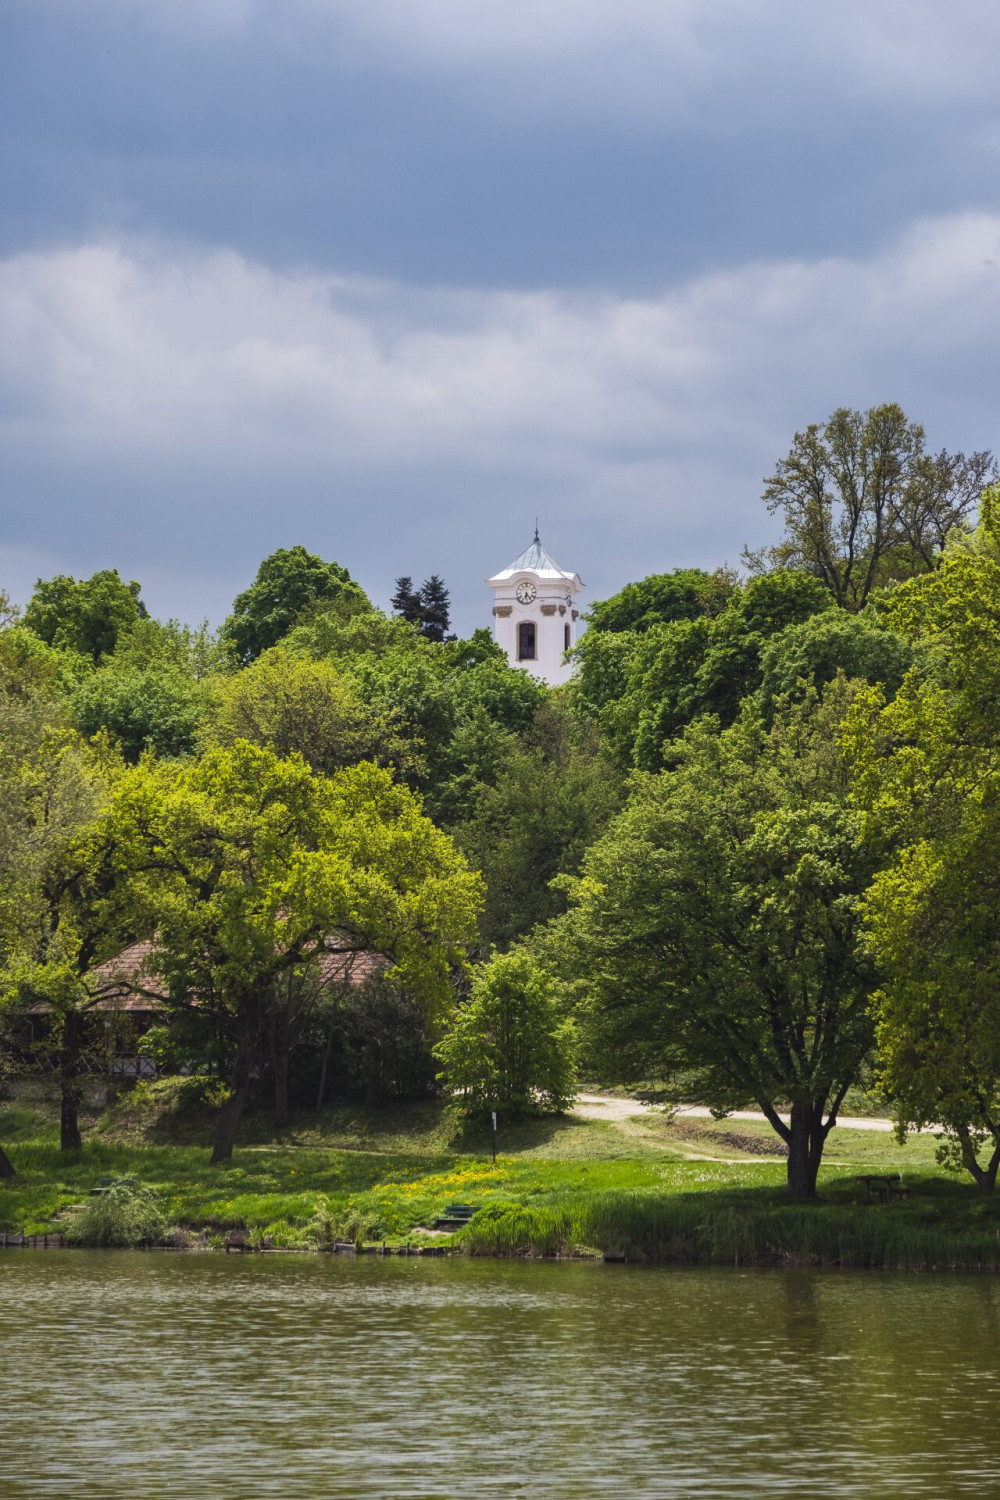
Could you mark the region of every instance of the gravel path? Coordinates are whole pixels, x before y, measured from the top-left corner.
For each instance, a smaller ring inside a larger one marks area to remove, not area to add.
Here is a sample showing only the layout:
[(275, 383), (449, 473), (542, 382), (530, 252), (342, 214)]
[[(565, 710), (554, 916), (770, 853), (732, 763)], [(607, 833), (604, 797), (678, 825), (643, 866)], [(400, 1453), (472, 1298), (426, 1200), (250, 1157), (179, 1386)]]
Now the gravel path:
[[(580, 1093), (571, 1112), (582, 1118), (619, 1122), (655, 1111), (656, 1107), (629, 1097)], [(894, 1127), (890, 1120), (881, 1118), (838, 1116), (838, 1127), (889, 1133)], [(711, 1111), (705, 1106), (681, 1105), (675, 1111), (677, 1117), (711, 1118)], [(757, 1111), (734, 1111), (728, 1118), (737, 1120), (762, 1121), (766, 1118)], [(787, 1121), (788, 1116), (783, 1114), (782, 1119)]]

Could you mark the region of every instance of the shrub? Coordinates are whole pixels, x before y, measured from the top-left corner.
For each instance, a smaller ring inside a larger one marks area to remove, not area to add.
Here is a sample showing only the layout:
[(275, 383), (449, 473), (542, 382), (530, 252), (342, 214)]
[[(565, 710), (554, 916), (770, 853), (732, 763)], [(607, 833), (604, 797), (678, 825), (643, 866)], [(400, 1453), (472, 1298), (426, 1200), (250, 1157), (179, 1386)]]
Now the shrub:
[(86, 1247), (132, 1247), (162, 1240), (167, 1228), (167, 1221), (155, 1194), (149, 1189), (129, 1179), (118, 1179), (97, 1196), (91, 1198), (76, 1215), (65, 1236), (67, 1242)]

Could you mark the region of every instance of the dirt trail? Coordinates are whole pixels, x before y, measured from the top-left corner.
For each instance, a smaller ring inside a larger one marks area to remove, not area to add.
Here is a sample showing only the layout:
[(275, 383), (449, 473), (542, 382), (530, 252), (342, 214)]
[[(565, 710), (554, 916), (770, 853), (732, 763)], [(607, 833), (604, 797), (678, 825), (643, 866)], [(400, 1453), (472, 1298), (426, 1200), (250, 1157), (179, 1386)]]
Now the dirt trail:
[[(656, 1107), (629, 1097), (587, 1093), (580, 1093), (571, 1112), (582, 1118), (602, 1120), (618, 1123), (637, 1116), (654, 1112)], [(891, 1120), (878, 1118), (839, 1116), (838, 1127), (888, 1133), (894, 1128)], [(705, 1106), (683, 1105), (675, 1109), (676, 1118), (711, 1118), (711, 1111)], [(752, 1111), (734, 1111), (728, 1118), (733, 1120), (764, 1121), (763, 1113)], [(781, 1115), (787, 1123), (788, 1115)]]

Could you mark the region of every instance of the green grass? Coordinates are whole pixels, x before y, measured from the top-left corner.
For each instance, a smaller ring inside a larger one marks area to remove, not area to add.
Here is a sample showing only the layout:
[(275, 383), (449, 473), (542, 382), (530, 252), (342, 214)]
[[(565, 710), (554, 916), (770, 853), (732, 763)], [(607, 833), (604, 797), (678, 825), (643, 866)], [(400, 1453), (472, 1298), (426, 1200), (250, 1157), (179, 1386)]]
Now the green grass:
[[(934, 1140), (921, 1135), (900, 1146), (889, 1133), (837, 1129), (828, 1145), (817, 1204), (791, 1204), (784, 1193), (785, 1163), (774, 1151), (776, 1137), (764, 1122), (674, 1118), (653, 1112), (618, 1123), (577, 1119), (533, 1119), (503, 1129), (497, 1166), (489, 1162), (489, 1135), (439, 1102), (381, 1111), (347, 1108), (299, 1118), (288, 1132), (275, 1133), (265, 1113), (249, 1118), (231, 1164), (212, 1169), (207, 1162), (214, 1110), (192, 1082), (176, 1081), (127, 1095), (113, 1111), (88, 1118), (81, 1152), (60, 1153), (53, 1107), (38, 1098), (0, 1106), (0, 1135), (18, 1174), (0, 1186), (0, 1229), (38, 1233), (63, 1228), (101, 1177), (134, 1177), (154, 1191), (170, 1224), (212, 1237), (237, 1228), (284, 1248), (315, 1244), (317, 1215), (343, 1237), (402, 1242), (415, 1240), (452, 1201), (474, 1202), (482, 1211), (453, 1241), (472, 1254), (609, 1253), (645, 1260), (761, 1264), (803, 1263), (1000, 1268), (1000, 1207), (936, 1164)], [(866, 1205), (859, 1172), (900, 1172), (910, 1194), (902, 1203)]]
[(70, 1205), (83, 1201), (102, 1177), (133, 1176), (160, 1194), (172, 1224), (217, 1233), (236, 1227), (267, 1232), (273, 1228), (279, 1243), (292, 1243), (312, 1217), (320, 1195), (344, 1209), (353, 1195), (375, 1184), (387, 1169), (405, 1164), (380, 1155), (285, 1148), (240, 1150), (230, 1165), (210, 1169), (205, 1148), (181, 1146), (119, 1146), (89, 1140), (79, 1153), (61, 1153), (53, 1143), (14, 1143), (7, 1148), (18, 1175), (0, 1186), (0, 1228), (35, 1233), (59, 1228), (58, 1215)]
[(582, 1248), (642, 1261), (744, 1265), (824, 1265), (861, 1268), (1000, 1270), (1000, 1212), (995, 1205), (953, 1199), (885, 1205), (864, 1205), (832, 1198), (809, 1205), (792, 1203), (772, 1189), (722, 1190), (712, 1193), (608, 1192), (574, 1202), (487, 1208), (465, 1230), (466, 1246), (472, 1254), (509, 1255), (574, 1253)]

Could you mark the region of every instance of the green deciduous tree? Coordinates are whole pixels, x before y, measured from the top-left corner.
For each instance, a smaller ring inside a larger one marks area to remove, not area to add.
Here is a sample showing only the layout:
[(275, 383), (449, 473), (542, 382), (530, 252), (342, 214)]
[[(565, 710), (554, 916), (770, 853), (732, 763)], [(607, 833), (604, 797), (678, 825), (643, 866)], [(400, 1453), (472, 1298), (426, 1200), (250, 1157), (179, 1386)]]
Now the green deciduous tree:
[(39, 580), (23, 616), (23, 625), (48, 644), (73, 652), (97, 662), (112, 654), (121, 635), (148, 613), (140, 598), (140, 585), (134, 581), (123, 583), (115, 569), (98, 571), (88, 579), (79, 581), (67, 575), (59, 575), (48, 580)]
[(926, 450), (924, 428), (910, 421), (898, 405), (889, 403), (862, 412), (839, 407), (824, 424), (813, 424), (795, 436), (791, 450), (767, 481), (763, 498), (770, 512), (781, 512), (786, 527), (783, 542), (749, 559), (758, 566), (787, 566), (808, 571), (821, 579), (842, 609), (861, 610), (875, 589), (936, 567), (949, 531), (969, 525), (982, 490), (997, 474), (991, 453), (930, 455)]
[(910, 644), (871, 614), (856, 615), (837, 610), (828, 610), (787, 628), (771, 638), (761, 652), (760, 666), (761, 674), (760, 702), (768, 719), (772, 716), (779, 699), (831, 681), (840, 671), (850, 679), (881, 685), (889, 698), (895, 695), (914, 656)]
[(400, 709), (387, 702), (367, 702), (351, 675), (325, 660), (316, 661), (280, 645), (264, 653), (241, 673), (219, 679), (208, 715), (207, 734), (213, 742), (228, 746), (241, 739), (273, 750), (281, 758), (298, 751), (314, 771), (327, 774), (365, 759), (392, 768), (405, 777), (419, 776), (424, 769), (419, 740), (407, 732)]
[(363, 701), (379, 712), (392, 715), (412, 741), (421, 747), (426, 767), (420, 782), (431, 817), (450, 826), (466, 815), (480, 777), (497, 764), (510, 735), (525, 730), (546, 694), (546, 687), (526, 673), (511, 668), (483, 631), (468, 641), (431, 643), (398, 622), (401, 630), (388, 637), (384, 648), (339, 657), (337, 665), (349, 672)]
[(108, 819), (135, 913), (157, 932), (156, 966), (174, 1006), (212, 1010), (227, 1029), (232, 1047), (232, 1094), (220, 1117), (212, 1161), (229, 1159), (256, 1065), (263, 1003), (288, 975), (302, 976), (317, 961), (327, 937), (336, 933), (340, 946), (381, 952), (429, 1012), (444, 1011), (450, 998), (449, 973), (474, 935), (481, 885), (444, 835), (423, 816), (415, 799), (384, 771), (367, 764), (319, 778), (297, 754), (283, 760), (270, 751), (241, 742), (210, 751), (196, 764), (179, 769), (144, 762), (124, 775), (115, 789)]
[[(572, 909), (540, 939), (541, 950), (581, 995), (590, 1051), (629, 1079), (661, 1077), (678, 1070), (696, 1069), (704, 1100), (721, 1112), (754, 1102), (788, 1147), (788, 1187), (794, 1196), (812, 1197), (825, 1140), (871, 1046), (870, 966), (859, 944), (859, 906), (871, 873), (856, 817), (845, 804), (846, 773), (836, 740), (849, 689), (840, 679), (820, 699), (814, 690), (768, 731), (750, 702), (732, 728), (720, 733), (713, 720), (699, 721), (671, 751), (674, 768), (639, 780), (631, 803), (586, 857)], [(787, 1101), (791, 1121), (780, 1116)]]
[(143, 670), (154, 668), (173, 668), (197, 681), (231, 668), (229, 655), (217, 632), (213, 632), (206, 621), (194, 629), (172, 619), (164, 623), (144, 615), (118, 635), (113, 658), (117, 664)]
[(700, 569), (676, 569), (669, 573), (653, 575), (624, 587), (609, 599), (595, 603), (586, 615), (589, 631), (598, 633), (643, 632), (655, 625), (715, 616), (725, 607), (736, 584), (736, 576), (725, 568), (710, 574)]
[(69, 701), (83, 734), (91, 736), (103, 730), (119, 745), (125, 759), (134, 764), (145, 750), (166, 757), (185, 756), (194, 750), (204, 712), (205, 694), (195, 680), (180, 667), (169, 665), (138, 667), (119, 662), (117, 656), (86, 676), (72, 693)]
[(901, 1128), (934, 1124), (945, 1128), (941, 1159), (968, 1171), (982, 1191), (994, 1191), (1000, 1162), (1000, 953), (997, 942), (997, 913), (1000, 908), (1000, 811), (995, 783), (967, 809), (961, 833), (945, 841), (910, 846), (875, 880), (868, 903), (870, 938), (886, 983), (877, 997), (882, 1082), (891, 1094)]
[(593, 714), (622, 764), (655, 771), (663, 764), (664, 748), (685, 726), (704, 713), (715, 713), (725, 725), (733, 722), (742, 699), (761, 685), (761, 656), (768, 642), (786, 628), (834, 607), (827, 592), (816, 578), (789, 570), (766, 574), (733, 591), (717, 617), (701, 616), (653, 626), (641, 632), (587, 633), (577, 649), (579, 672), (575, 690), (583, 711)]
[(8, 629), (18, 620), (21, 612), (19, 608), (11, 599), (7, 590), (0, 588), (0, 630)]
[(456, 841), (484, 876), (487, 890), (480, 930), (486, 943), (504, 947), (565, 909), (566, 898), (555, 877), (577, 873), (587, 848), (596, 841), (623, 800), (622, 778), (601, 748), (594, 725), (573, 716), (566, 703), (554, 698), (540, 707), (530, 728), (508, 742), (498, 764), (484, 772), (468, 799), (468, 816), (452, 828)]
[(1000, 859), (1000, 490), (984, 494), (982, 523), (974, 537), (948, 545), (939, 570), (895, 589), (884, 610), (889, 625), (912, 642), (916, 661), (891, 703), (877, 688), (859, 696), (844, 733), (868, 834), (883, 863), (866, 902), (871, 941), (881, 972), (879, 1039), (884, 1083), (893, 1097), (901, 1128), (933, 1122), (946, 1128), (945, 1154), (966, 1168), (984, 1191), (994, 1189), (1000, 1159), (1000, 967), (996, 939)]
[(304, 614), (319, 603), (336, 601), (345, 595), (364, 601), (363, 591), (351, 579), (347, 569), (335, 562), (327, 562), (297, 545), (287, 549), (278, 549), (261, 563), (253, 584), (235, 599), (232, 612), (223, 626), (222, 635), (241, 664), (248, 663), (281, 640)]
[(562, 1112), (573, 1099), (576, 1089), (574, 1028), (559, 1010), (554, 981), (527, 952), (519, 951), (495, 956), (476, 970), (469, 1002), (460, 1009), (450, 1030), (435, 1049), (449, 1087), (460, 1092), (469, 1110), (477, 1112), (496, 1110), (511, 1115), (543, 1108)]
[(101, 997), (100, 983), (92, 981), (93, 966), (115, 949), (117, 936), (110, 896), (115, 882), (99, 827), (99, 814), (107, 794), (107, 767), (67, 724), (64, 710), (34, 683), (19, 682), (0, 671), (0, 995), (8, 1007), (38, 1002), (45, 1004), (50, 1044), (58, 1055), (61, 1098), (61, 1147), (75, 1150), (80, 1144), (78, 1117), (81, 1069), (87, 1017)]

